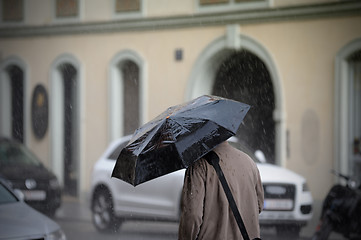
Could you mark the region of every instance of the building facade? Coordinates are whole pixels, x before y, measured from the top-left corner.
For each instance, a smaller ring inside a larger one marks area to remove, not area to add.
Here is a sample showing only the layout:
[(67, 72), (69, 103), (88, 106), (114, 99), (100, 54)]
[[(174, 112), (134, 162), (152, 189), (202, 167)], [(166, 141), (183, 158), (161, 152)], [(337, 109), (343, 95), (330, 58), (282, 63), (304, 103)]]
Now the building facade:
[(239, 133), (250, 147), (262, 149), (271, 162), (290, 169), (306, 177), (317, 207), (334, 181), (330, 169), (359, 177), (361, 171), (360, 148), (361, 128), (361, 2), (342, 0), (184, 0), (140, 0), (136, 1), (116, 0), (97, 1), (93, 0), (2, 0), (0, 7), (0, 99), (0, 134), (18, 139), (35, 152), (45, 164), (55, 172), (64, 187), (70, 193), (84, 200), (89, 190), (92, 166), (112, 140), (130, 133), (138, 126), (154, 117), (168, 107), (205, 94), (219, 95), (250, 103), (253, 109)]

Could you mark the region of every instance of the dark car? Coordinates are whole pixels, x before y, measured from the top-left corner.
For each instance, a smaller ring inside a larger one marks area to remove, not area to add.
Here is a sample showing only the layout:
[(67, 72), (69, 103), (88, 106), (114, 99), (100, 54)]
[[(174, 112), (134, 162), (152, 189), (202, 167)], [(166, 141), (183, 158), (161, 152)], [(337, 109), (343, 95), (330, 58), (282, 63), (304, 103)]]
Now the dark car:
[(27, 148), (22, 144), (16, 141), (5, 138), (0, 138), (0, 176), (8, 180), (11, 184), (12, 188), (21, 190), (24, 196), (24, 200), (27, 204), (40, 211), (48, 215), (53, 216), (61, 204), (61, 188), (55, 175), (43, 165), (39, 159)]
[(0, 239), (27, 240), (33, 239), (62, 240), (66, 240), (66, 237), (60, 226), (51, 219), (25, 204), (17, 192), (13, 191), (9, 185), (7, 180), (5, 180), (0, 178)]

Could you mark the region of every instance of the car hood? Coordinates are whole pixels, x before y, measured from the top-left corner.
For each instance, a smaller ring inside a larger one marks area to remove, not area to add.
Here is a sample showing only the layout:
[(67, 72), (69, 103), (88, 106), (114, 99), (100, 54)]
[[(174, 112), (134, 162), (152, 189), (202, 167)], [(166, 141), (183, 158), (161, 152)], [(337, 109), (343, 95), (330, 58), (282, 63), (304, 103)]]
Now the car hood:
[(305, 182), (305, 178), (294, 172), (284, 168), (270, 164), (264, 163), (258, 163), (257, 165), (260, 173), (262, 182), (267, 183), (292, 183), (297, 184)]
[(43, 166), (31, 167), (18, 167), (12, 166), (14, 167), (2, 167), (0, 171), (0, 175), (9, 180), (24, 180), (29, 178), (33, 178), (39, 180), (48, 180), (55, 177), (56, 176), (44, 167)]
[(59, 225), (44, 215), (36, 211), (27, 205), (23, 202), (18, 202), (14, 203), (4, 204), (0, 205), (0, 224), (1, 228), (0, 235), (0, 239), (30, 239), (44, 237), (45, 234), (48, 234), (57, 230), (60, 229)]

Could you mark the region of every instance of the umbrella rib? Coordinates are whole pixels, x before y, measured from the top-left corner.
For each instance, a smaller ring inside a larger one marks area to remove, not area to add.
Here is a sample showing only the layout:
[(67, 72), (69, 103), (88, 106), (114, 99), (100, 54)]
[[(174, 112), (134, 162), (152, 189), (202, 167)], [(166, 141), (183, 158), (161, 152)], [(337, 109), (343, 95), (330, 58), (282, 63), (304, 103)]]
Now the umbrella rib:
[(138, 148), (136, 151), (137, 155), (141, 153), (146, 148), (153, 138), (154, 136), (153, 132), (157, 132), (164, 124), (165, 120), (161, 120), (164, 121), (162, 124), (155, 125), (157, 126), (150, 131), (148, 131), (149, 134), (145, 137), (144, 144), (141, 145), (141, 148)]

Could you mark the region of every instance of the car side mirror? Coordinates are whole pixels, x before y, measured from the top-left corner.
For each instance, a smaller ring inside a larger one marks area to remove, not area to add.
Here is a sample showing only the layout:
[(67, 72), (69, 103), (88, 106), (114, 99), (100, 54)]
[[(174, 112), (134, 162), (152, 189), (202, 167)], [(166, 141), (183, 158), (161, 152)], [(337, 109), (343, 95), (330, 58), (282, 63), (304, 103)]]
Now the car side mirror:
[(256, 158), (262, 163), (266, 163), (266, 161), (267, 163), (266, 158), (264, 154), (261, 150), (256, 150), (255, 153)]

